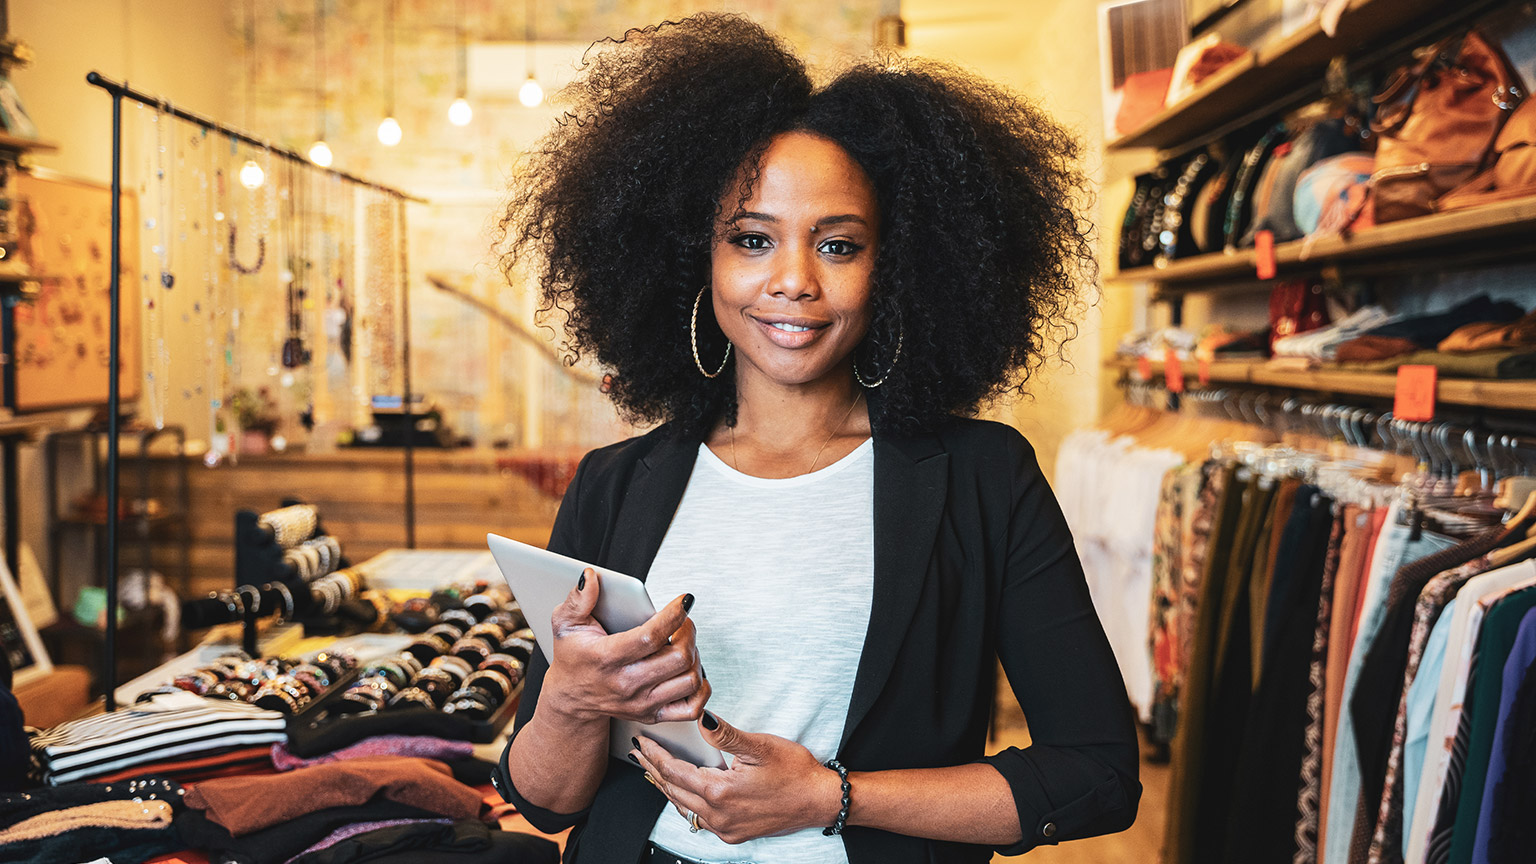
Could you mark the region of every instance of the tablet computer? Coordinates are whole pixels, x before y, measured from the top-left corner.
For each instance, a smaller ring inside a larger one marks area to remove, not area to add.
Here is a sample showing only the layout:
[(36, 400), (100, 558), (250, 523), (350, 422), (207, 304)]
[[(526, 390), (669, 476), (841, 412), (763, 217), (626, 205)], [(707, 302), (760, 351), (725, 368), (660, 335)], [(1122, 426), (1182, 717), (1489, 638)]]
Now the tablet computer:
[[(600, 575), (600, 594), (593, 616), (610, 635), (644, 624), (656, 611), (643, 582), (632, 577), (494, 534), (487, 534), (489, 548), (531, 628), (546, 659), (551, 660), (553, 610), (571, 593), (584, 569), (590, 567)], [(671, 754), (701, 767), (727, 768), (725, 755), (705, 742), (694, 721), (675, 721), (651, 724), (616, 719), (612, 721), (610, 753), (623, 760), (632, 748), (631, 739), (641, 734), (662, 744)]]

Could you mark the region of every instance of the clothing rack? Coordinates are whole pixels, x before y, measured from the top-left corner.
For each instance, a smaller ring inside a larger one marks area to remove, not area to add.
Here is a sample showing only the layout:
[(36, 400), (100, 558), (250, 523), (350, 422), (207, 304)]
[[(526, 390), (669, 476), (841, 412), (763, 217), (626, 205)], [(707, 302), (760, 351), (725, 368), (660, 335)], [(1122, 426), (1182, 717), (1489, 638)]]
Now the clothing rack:
[[(149, 106), (203, 129), (262, 150), (287, 161), (353, 185), (381, 193), (395, 200), (402, 241), (400, 252), (402, 298), (408, 298), (409, 286), (405, 248), (406, 203), (428, 203), (399, 190), (335, 169), (318, 167), (302, 155), (229, 125), (173, 106), (168, 99), (139, 91), (93, 71), (86, 74), (86, 82), (111, 96), (112, 125), (111, 178), (111, 226), (108, 384), (107, 505), (108, 514), (117, 513), (119, 469), (121, 337), (122, 151), (122, 107), (124, 98)], [(107, 519), (107, 553), (105, 581), (107, 615), (104, 634), (105, 710), (116, 710), (116, 679), (118, 580), (118, 519)], [(406, 484), (404, 515), (407, 545), (414, 548), (414, 446), (408, 435), (404, 446), (405, 480)], [(409, 369), (410, 347), (409, 299), (402, 299), (402, 352), (405, 362), (403, 405), (410, 406), (412, 399)]]

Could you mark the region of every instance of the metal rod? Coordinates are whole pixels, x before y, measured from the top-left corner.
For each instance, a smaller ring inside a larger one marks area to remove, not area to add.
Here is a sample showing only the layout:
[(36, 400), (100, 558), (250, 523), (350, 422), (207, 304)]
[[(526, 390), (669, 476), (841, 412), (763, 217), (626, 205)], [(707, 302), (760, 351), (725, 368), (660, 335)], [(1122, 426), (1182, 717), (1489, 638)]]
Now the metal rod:
[(228, 136), (236, 140), (305, 166), (312, 170), (344, 180), (358, 186), (374, 190), (398, 199), (419, 203), (429, 203), (425, 200), (391, 187), (369, 181), (343, 171), (317, 166), (303, 155), (230, 126), (168, 104), (165, 100), (133, 89), (124, 83), (115, 82), (94, 71), (87, 74), (86, 81), (116, 96), (159, 108), (166, 113), (209, 130)]
[(108, 432), (106, 480), (106, 528), (107, 558), (105, 578), (106, 602), (104, 652), (105, 656), (104, 683), (105, 711), (115, 711), (115, 693), (117, 672), (118, 549), (119, 508), (118, 501), (120, 418), (120, 380), (121, 360), (120, 347), (121, 287), (120, 280), (122, 223), (121, 205), (122, 185), (122, 91), (109, 90), (112, 96), (112, 136), (110, 230), (111, 236), (109, 297)]
[(397, 246), (399, 250), (402, 332), (403, 406), (405, 411), (406, 431), (404, 450), (405, 472), (405, 523), (407, 548), (416, 549), (415, 453), (414, 446), (415, 421), (412, 403), (411, 341), (410, 324), (408, 254), (406, 239), (406, 204), (404, 200), (397, 200)]

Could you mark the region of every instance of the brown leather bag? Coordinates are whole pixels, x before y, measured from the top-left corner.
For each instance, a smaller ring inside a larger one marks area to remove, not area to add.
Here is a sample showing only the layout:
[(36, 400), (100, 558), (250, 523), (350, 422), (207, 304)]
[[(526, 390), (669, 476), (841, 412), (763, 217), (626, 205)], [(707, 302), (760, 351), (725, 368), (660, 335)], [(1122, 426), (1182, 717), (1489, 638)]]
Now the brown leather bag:
[(1396, 71), (1374, 100), (1379, 109), (1373, 127), (1378, 134), (1377, 169), (1372, 178), (1375, 217), (1378, 224), (1434, 212), (1436, 200), (1483, 170), (1502, 125), (1525, 93), (1517, 74), (1504, 53), (1474, 30), (1461, 37), (1452, 37), (1420, 51), (1415, 62)]
[(1497, 137), (1494, 148), (1495, 154), (1492, 166), (1437, 201), (1437, 209), (1444, 210), (1460, 209), (1511, 200), (1536, 195), (1536, 99), (1526, 99), (1512, 114)]

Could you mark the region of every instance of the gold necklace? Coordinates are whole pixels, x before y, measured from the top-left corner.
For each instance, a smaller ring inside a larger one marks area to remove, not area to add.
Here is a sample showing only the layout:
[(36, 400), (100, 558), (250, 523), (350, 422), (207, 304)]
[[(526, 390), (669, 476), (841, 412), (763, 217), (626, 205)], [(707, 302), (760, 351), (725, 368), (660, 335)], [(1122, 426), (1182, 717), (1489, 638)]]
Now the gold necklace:
[[(810, 473), (815, 470), (820, 458), (826, 447), (835, 436), (837, 431), (844, 425), (858, 404), (863, 393), (859, 391), (842, 419), (834, 426), (826, 439), (818, 450), (814, 459), (806, 473)], [(735, 426), (731, 425), (731, 442), (732, 464), (734, 469), (740, 472), (736, 449), (736, 441)]]

